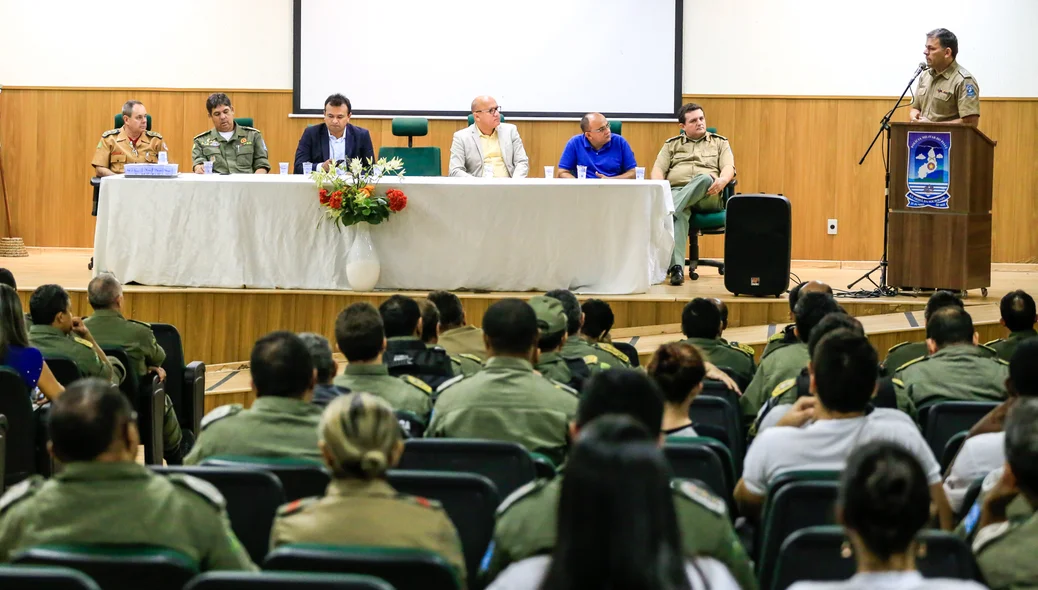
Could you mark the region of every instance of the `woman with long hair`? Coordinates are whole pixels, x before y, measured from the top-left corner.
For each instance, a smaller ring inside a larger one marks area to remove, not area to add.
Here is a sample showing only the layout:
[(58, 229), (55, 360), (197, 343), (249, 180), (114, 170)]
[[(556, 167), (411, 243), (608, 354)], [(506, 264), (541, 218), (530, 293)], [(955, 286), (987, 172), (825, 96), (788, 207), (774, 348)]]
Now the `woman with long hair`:
[(48, 400), (54, 400), (64, 391), (64, 387), (58, 382), (46, 364), (40, 351), (29, 344), (24, 314), (20, 299), (16, 291), (6, 284), (0, 284), (0, 365), (9, 367), (17, 371), (33, 395), (37, 387)]
[(706, 363), (699, 349), (685, 341), (661, 345), (654, 353), (647, 367), (647, 371), (664, 393), (665, 407), (662, 429), (666, 437), (698, 437), (689, 415), (689, 409), (695, 398), (701, 393), (706, 372)]
[(532, 557), (511, 565), (490, 585), (490, 590), (503, 590), (539, 588), (543, 590), (613, 589), (634, 590), (733, 590), (739, 587), (724, 565), (710, 557), (687, 560), (682, 556), (681, 541), (672, 499), (670, 467), (649, 432), (631, 417), (614, 414), (597, 418), (582, 428), (568, 460), (558, 508), (557, 541), (552, 555)]

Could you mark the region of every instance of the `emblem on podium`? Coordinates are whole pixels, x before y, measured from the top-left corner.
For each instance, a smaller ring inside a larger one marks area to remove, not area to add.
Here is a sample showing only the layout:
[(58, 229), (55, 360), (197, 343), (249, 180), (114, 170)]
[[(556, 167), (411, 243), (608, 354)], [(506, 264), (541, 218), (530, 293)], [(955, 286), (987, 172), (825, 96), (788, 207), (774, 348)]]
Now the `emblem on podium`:
[(924, 132), (908, 131), (908, 173), (907, 177), (908, 191), (906, 195), (909, 208), (924, 208), (949, 209), (949, 196), (951, 132)]

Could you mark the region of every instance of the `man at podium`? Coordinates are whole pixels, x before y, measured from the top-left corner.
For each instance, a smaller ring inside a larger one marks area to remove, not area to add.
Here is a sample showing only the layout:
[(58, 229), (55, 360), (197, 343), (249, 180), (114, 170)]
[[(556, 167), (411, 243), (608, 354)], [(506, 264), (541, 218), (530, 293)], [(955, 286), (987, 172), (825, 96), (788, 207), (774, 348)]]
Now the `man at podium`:
[(946, 29), (940, 28), (928, 33), (924, 53), (928, 69), (922, 73), (911, 107), (910, 118), (911, 122), (964, 123), (975, 127), (978, 123), (980, 113), (979, 100), (979, 87), (976, 81), (968, 71), (957, 63), (958, 42), (956, 36)]

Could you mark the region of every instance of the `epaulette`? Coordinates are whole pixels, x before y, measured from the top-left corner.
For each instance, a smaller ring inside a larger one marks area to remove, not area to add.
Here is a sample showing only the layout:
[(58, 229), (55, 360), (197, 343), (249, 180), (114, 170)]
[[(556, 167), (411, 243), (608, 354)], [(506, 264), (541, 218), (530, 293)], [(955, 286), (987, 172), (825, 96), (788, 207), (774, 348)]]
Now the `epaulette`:
[(308, 506), (315, 503), (320, 500), (320, 497), (307, 497), (305, 498), (301, 498), (283, 505), (277, 509), (277, 516), (288, 516), (299, 512)]
[(226, 501), (224, 497), (215, 486), (208, 482), (199, 478), (185, 474), (179, 474), (175, 473), (167, 476), (167, 479), (174, 484), (189, 490), (200, 496), (219, 509), (223, 509), (226, 505)]
[(988, 347), (990, 347), (995, 344), (1000, 343), (1005, 341), (1005, 339), (1003, 338), (1000, 338), (984, 343), (983, 346)]
[(156, 132), (150, 130), (146, 130), (146, 135), (150, 137), (155, 137), (161, 139), (164, 137), (160, 134)]
[(195, 136), (194, 137), (195, 140), (202, 138), (204, 136), (209, 134), (211, 130), (207, 130)]
[(243, 126), (245, 125), (240, 125), (239, 127), (244, 130), (249, 131), (259, 132), (259, 130), (253, 127)]
[(73, 340), (76, 342), (89, 348), (93, 348), (93, 344), (88, 340), (81, 338), (77, 336), (73, 336)]
[(10, 488), (0, 499), (0, 514), (4, 513), (7, 509), (18, 502), (31, 496), (43, 485), (45, 481), (43, 477), (39, 475), (34, 475), (27, 479)]
[(727, 345), (734, 350), (737, 350), (744, 353), (748, 355), (752, 358), (754, 355), (754, 349), (750, 346), (745, 344), (741, 344), (736, 342), (732, 342)]
[(571, 393), (575, 396), (579, 396), (579, 392), (575, 389), (566, 384), (547, 377), (544, 378), (550, 381), (555, 388)]
[(142, 321), (131, 319), (127, 321), (144, 326), (150, 329), (151, 328), (151, 324)]
[(615, 356), (628, 364), (631, 362), (628, 356), (624, 353), (618, 349), (613, 346), (612, 344), (600, 342), (597, 342), (593, 345)]
[(891, 382), (896, 386), (903, 388), (905, 387), (905, 386), (904, 382), (900, 379), (896, 378), (891, 378)]
[(679, 134), (679, 135), (669, 138), (663, 143), (668, 143), (672, 142), (676, 140), (680, 140), (680, 139), (685, 136)]
[(104, 132), (101, 137), (103, 138), (118, 134), (121, 130), (121, 129), (116, 128), (118, 129), (112, 129)]
[(993, 356), (998, 356), (998, 351), (991, 347), (985, 344), (982, 344), (977, 346), (988, 353)]
[(420, 379), (411, 375), (406, 374), (400, 376), (402, 380), (415, 387), (419, 389), (425, 393), (430, 395), (433, 393), (433, 389), (426, 383)]
[(597, 356), (592, 354), (582, 356), (582, 361), (583, 359), (586, 364), (590, 365), (599, 363), (599, 360)]
[(796, 378), (792, 379), (788, 379), (779, 383), (773, 390), (770, 397), (774, 398), (779, 396), (788, 391), (796, 385)]
[(894, 372), (898, 373), (902, 371), (910, 366), (920, 362), (923, 362), (931, 357), (924, 355), (911, 360), (907, 362), (896, 368)]
[(1007, 366), (1011, 365), (1010, 364), (1009, 362), (1001, 358), (997, 357), (996, 357), (991, 360), (993, 360), (1000, 364)]
[(238, 414), (245, 408), (240, 404), (227, 404), (214, 409), (203, 417), (200, 424), (202, 430), (204, 430), (211, 424), (224, 418)]
[(438, 394), (442, 392), (449, 387), (459, 382), (465, 378), (465, 375), (458, 375), (454, 377), (445, 381), (436, 389), (436, 393)]
[(708, 510), (724, 517), (727, 513), (727, 508), (724, 500), (718, 497), (706, 489), (686, 480), (672, 480), (670, 488), (681, 496), (685, 497), (702, 506)]
[(496, 512), (497, 516), (501, 516), (505, 511), (511, 507), (521, 499), (541, 489), (552, 480), (548, 478), (541, 478), (525, 484), (514, 491), (499, 505)]
[(783, 332), (777, 332), (768, 338), (768, 342), (772, 342), (781, 340), (785, 337)]
[(481, 358), (476, 355), (468, 353), (461, 353), (456, 356), (463, 358), (476, 362), (483, 366), (484, 362)]
[(902, 342), (888, 349), (888, 354), (893, 352), (896, 350), (909, 344), (911, 344), (911, 342)]
[(418, 505), (428, 509), (443, 510), (442, 504), (438, 501), (429, 499), (424, 497), (405, 494), (399, 494), (395, 497), (398, 499), (407, 501)]
[(710, 135), (719, 138), (723, 140), (728, 141), (727, 138), (716, 133), (710, 133)]

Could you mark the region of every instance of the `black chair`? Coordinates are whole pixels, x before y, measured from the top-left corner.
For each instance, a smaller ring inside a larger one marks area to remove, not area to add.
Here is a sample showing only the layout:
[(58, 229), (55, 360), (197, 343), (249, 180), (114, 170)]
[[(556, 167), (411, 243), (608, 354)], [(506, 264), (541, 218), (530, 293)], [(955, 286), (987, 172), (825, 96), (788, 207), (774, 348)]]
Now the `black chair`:
[(952, 436), (946, 443), (944, 448), (940, 456), (940, 462), (941, 472), (945, 473), (955, 458), (965, 441), (968, 435), (968, 431), (962, 431)]
[(37, 455), (37, 418), (34, 412), (28, 389), (24, 381), (16, 371), (8, 367), (0, 367), (0, 413), (5, 417), (6, 425), (3, 435), (3, 451), (0, 455), (3, 461), (3, 476), (0, 480), (0, 487), (6, 488), (19, 482), (36, 473)]
[(83, 376), (75, 362), (70, 359), (63, 357), (48, 357), (44, 359), (47, 365), (58, 382), (65, 387), (67, 387)]
[(73, 569), (62, 567), (7, 566), (0, 566), (0, 588), (7, 590), (100, 590), (97, 584), (88, 576)]
[(441, 503), (458, 532), (462, 545), (469, 580), (476, 580), (480, 563), (492, 538), (495, 521), (495, 511), (502, 500), (492, 482), (484, 476), (468, 473), (457, 473), (392, 470), (388, 472), (388, 481), (398, 492), (432, 499)]
[(426, 422), (414, 412), (403, 410), (396, 410), (395, 414), (405, 438), (421, 438), (423, 435), (427, 426)]
[(198, 573), (198, 565), (189, 557), (177, 551), (162, 547), (139, 545), (42, 545), (29, 548), (12, 556), (12, 563), (17, 564), (66, 567), (77, 570), (90, 577), (104, 590), (138, 590), (143, 587), (152, 590), (181, 590), (186, 583)]
[(965, 495), (959, 512), (956, 519), (960, 521), (967, 516), (980, 496), (985, 477), (978, 477), (969, 486)]
[(705, 395), (701, 394), (695, 398), (689, 409), (689, 417), (696, 424), (710, 425), (724, 429), (729, 447), (732, 456), (735, 473), (742, 473), (742, 463), (745, 452), (745, 446), (739, 406), (737, 401), (733, 407), (726, 399), (709, 394)]
[(394, 587), (382, 579), (370, 576), (343, 574), (317, 574), (293, 572), (245, 572), (219, 571), (196, 576), (183, 590), (281, 590), (291, 588), (299, 588), (303, 590), (394, 590)]
[(685, 439), (677, 438), (673, 438), (666, 440), (663, 448), (664, 454), (669, 462), (675, 478), (701, 482), (719, 497), (724, 499), (728, 507), (729, 514), (734, 514), (735, 510), (733, 498), (733, 484), (730, 473), (726, 473), (725, 468), (715, 451), (708, 446), (692, 438)]
[(270, 472), (280, 481), (284, 491), (285, 503), (304, 498), (324, 495), (332, 477), (324, 466), (310, 460), (291, 458), (214, 456), (201, 461), (201, 465), (225, 468), (248, 469), (256, 469)]
[(400, 589), (421, 588), (425, 590), (457, 590), (461, 586), (450, 565), (440, 556), (432, 552), (413, 549), (402, 549), (317, 545), (284, 545), (272, 551), (262, 565), (264, 570), (342, 573), (366, 575), (378, 577)]
[(102, 345), (102, 349), (106, 356), (119, 361), (126, 371), (124, 378), (119, 386), (120, 391), (124, 394), (131, 403), (138, 414), (138, 425), (142, 442), (145, 448), (145, 463), (150, 464), (161, 464), (163, 455), (163, 442), (162, 437), (164, 417), (164, 396), (160, 402), (161, 412), (158, 412), (158, 421), (154, 422), (156, 414), (153, 404), (153, 384), (155, 380), (153, 375), (141, 378), (133, 373), (133, 366), (126, 352), (122, 347)]
[(169, 324), (153, 323), (151, 327), (157, 341), (167, 355), (161, 366), (166, 373), (165, 389), (173, 403), (182, 429), (191, 431), (197, 437), (200, 432), (200, 423), (204, 413), (205, 377), (205, 364), (201, 361), (192, 361), (186, 364), (181, 336), (175, 327)]
[(3, 483), (5, 479), (6, 455), (6, 438), (8, 427), (8, 421), (6, 416), (0, 413), (0, 493), (1, 495), (5, 488)]
[(272, 525), (278, 507), (286, 502), (282, 485), (272, 473), (256, 469), (226, 468), (206, 466), (150, 466), (158, 474), (185, 474), (207, 481), (218, 489), (227, 502), (227, 510), (232, 529), (255, 563), (261, 563), (269, 548)]
[(632, 367), (640, 367), (640, 361), (637, 350), (634, 346), (626, 342), (613, 342), (613, 346), (619, 350), (627, 356)]
[(994, 402), (948, 401), (941, 401), (925, 407), (925, 420), (923, 414), (923, 410), (920, 410), (920, 422), (923, 426), (924, 436), (936, 458), (941, 456), (949, 440), (957, 433), (971, 429), (976, 423), (999, 404)]
[(536, 479), (536, 469), (530, 455), (521, 445), (512, 442), (459, 439), (413, 439), (405, 442), (405, 448), (398, 468), (406, 470), (461, 472), (475, 473), (486, 477), (494, 483), (501, 498), (506, 498), (519, 487)]

